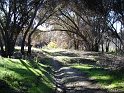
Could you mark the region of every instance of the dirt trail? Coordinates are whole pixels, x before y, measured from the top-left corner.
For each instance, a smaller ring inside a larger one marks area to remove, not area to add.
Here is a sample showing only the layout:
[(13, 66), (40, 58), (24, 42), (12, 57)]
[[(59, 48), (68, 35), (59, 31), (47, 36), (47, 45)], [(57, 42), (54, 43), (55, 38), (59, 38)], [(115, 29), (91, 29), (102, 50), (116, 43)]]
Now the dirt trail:
[(62, 66), (60, 62), (58, 61), (56, 57), (53, 57), (53, 63), (52, 65), (54, 69), (54, 74), (56, 85), (56, 93), (107, 93), (107, 91), (100, 89), (99, 85), (96, 84), (96, 81), (89, 79), (86, 73), (85, 72), (81, 72), (80, 70), (66, 66)]

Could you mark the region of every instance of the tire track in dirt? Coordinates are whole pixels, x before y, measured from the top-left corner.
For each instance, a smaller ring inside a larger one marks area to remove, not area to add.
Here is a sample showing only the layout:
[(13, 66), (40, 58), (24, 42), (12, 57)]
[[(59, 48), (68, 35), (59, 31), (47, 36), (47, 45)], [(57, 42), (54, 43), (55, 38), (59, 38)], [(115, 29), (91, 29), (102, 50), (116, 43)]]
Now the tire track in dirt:
[(95, 80), (93, 80), (89, 79), (87, 75), (88, 74), (77, 69), (66, 66), (64, 66), (58, 61), (56, 57), (53, 57), (52, 68), (53, 66), (54, 72), (54, 79), (56, 83), (56, 93), (109, 93), (105, 90), (102, 90), (98, 84), (97, 85)]

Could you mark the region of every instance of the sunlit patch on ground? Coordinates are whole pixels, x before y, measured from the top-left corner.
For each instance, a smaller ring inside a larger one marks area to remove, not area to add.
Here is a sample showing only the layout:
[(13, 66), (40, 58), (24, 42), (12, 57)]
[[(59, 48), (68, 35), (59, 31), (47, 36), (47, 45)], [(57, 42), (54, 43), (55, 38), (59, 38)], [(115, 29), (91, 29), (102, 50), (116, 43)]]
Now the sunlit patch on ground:
[[(107, 61), (107, 58), (112, 61), (113, 56), (103, 54), (95, 52), (94, 53), (90, 52), (84, 52), (74, 51), (76, 52), (71, 51), (71, 55), (72, 53), (76, 54), (75, 53), (77, 54), (78, 52), (78, 56), (58, 55), (62, 53), (62, 51), (57, 50), (57, 53), (56, 51), (52, 51), (52, 52), (48, 50), (48, 51), (46, 49), (46, 53), (48, 52), (48, 55), (54, 56), (55, 59), (61, 63), (66, 66), (70, 66), (70, 67), (78, 69), (83, 72), (86, 72), (89, 78), (95, 80), (96, 80), (97, 84), (98, 84), (104, 89), (108, 89), (109, 91), (118, 90), (120, 90), (115, 93), (119, 93), (117, 92), (122, 91), (121, 93), (123, 93), (124, 89), (124, 75), (123, 71), (114, 70), (114, 71), (109, 68), (110, 65), (108, 65), (108, 68), (107, 65), (108, 64), (110, 64), (110, 61)], [(102, 60), (106, 65), (101, 64), (101, 58)], [(70, 85), (73, 83), (69, 84)]]
[[(7, 83), (4, 83), (3, 87), (3, 89), (1, 85), (2, 83), (0, 85), (1, 86), (0, 89), (0, 93), (16, 93), (18, 91), (20, 93), (20, 92), (39, 93), (50, 93), (50, 91), (53, 91), (53, 84), (51, 80), (51, 76), (48, 73), (47, 67), (49, 66), (45, 65), (44, 65), (40, 63), (37, 64), (37, 69), (36, 67), (34, 68), (31, 64), (31, 62), (27, 60), (17, 59), (4, 58), (0, 57), (0, 80)], [(10, 92), (7, 92), (8, 91)]]

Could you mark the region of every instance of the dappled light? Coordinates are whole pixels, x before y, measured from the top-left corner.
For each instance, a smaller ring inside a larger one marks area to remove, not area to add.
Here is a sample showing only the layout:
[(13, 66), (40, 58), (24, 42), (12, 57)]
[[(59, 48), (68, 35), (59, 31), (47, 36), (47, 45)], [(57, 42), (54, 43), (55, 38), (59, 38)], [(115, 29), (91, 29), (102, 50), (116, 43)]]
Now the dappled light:
[[(55, 50), (43, 49), (41, 50), (36, 52), (34, 51), (32, 52), (32, 56), (26, 56), (25, 59), (15, 59), (5, 58), (1, 57), (0, 60), (1, 60), (0, 67), (1, 71), (1, 75), (0, 79), (3, 80), (3, 87), (13, 92), (24, 92), (29, 91), (30, 93), (34, 93), (35, 90), (37, 92), (35, 93), (40, 93), (41, 91), (44, 93), (49, 93), (49, 91), (56, 92), (60, 92), (74, 93), (74, 92), (78, 93), (82, 92), (87, 93), (113, 93), (116, 89), (117, 93), (123, 93), (124, 91), (123, 90), (124, 86), (123, 85), (123, 81), (124, 73), (119, 69), (116, 70), (111, 68), (109, 65), (103, 65), (101, 60), (103, 60), (105, 64), (109, 64), (110, 61), (106, 61), (105, 59), (113, 61), (113, 56), (108, 54), (104, 54), (95, 52), (84, 52), (65, 50), (60, 49)], [(1, 86), (1, 91), (5, 91), (2, 88)], [(115, 60), (120, 60), (119, 58)]]
[[(77, 93), (82, 91), (85, 93), (87, 90), (87, 93), (98, 93), (96, 92), (105, 93), (113, 93), (115, 90), (120, 89), (116, 92), (122, 93), (124, 92), (123, 89), (124, 86), (123, 85), (124, 82), (123, 81), (124, 74), (119, 71), (112, 70), (109, 66), (104, 66), (101, 64), (97, 62), (100, 61), (101, 55), (104, 55), (100, 53), (85, 52), (83, 53), (75, 52), (78, 54), (79, 58), (77, 57), (69, 57), (64, 55), (54, 56), (54, 52), (56, 55), (56, 51), (51, 53), (51, 51), (49, 54), (49, 49), (47, 52), (45, 51), (46, 54), (54, 57), (55, 58), (50, 61), (53, 61), (53, 67), (55, 67), (53, 71), (54, 71), (54, 76), (57, 83), (58, 84), (56, 85), (61, 84), (61, 87), (59, 85), (58, 89), (59, 87), (58, 91), (59, 91), (60, 87), (62, 92), (62, 90), (65, 91), (65, 89), (67, 93), (72, 93), (77, 92)], [(93, 59), (88, 58), (87, 60), (88, 56), (91, 56), (95, 58)], [(108, 61), (103, 61), (106, 62), (106, 65)], [(61, 49), (60, 52), (61, 54)], [(59, 51), (58, 52), (59, 54)]]
[(0, 0), (0, 93), (124, 93), (124, 0)]
[[(9, 90), (9, 86), (11, 86), (11, 87), (15, 87), (12, 91), (15, 89), (15, 92), (12, 92), (10, 91), (12, 93), (18, 93), (19, 92), (19, 93), (21, 93), (21, 91), (23, 92), (24, 91), (26, 92), (26, 91), (28, 91), (30, 92), (33, 93), (32, 91), (39, 91), (40, 92), (41, 89), (43, 92), (45, 92), (46, 91), (46, 93), (49, 93), (49, 92), (47, 92), (48, 91), (48, 88), (51, 91), (52, 90), (52, 87), (51, 87), (52, 86), (52, 83), (51, 83), (51, 86), (50, 83), (51, 81), (50, 80), (52, 80), (52, 79), (48, 79), (52, 77), (49, 74), (46, 74), (48, 72), (44, 69), (42, 67), (44, 66), (44, 68), (46, 68), (47, 66), (44, 65), (38, 65), (39, 68), (42, 68), (42, 69), (35, 69), (35, 68), (32, 68), (32, 66), (29, 64), (29, 61), (23, 60), (21, 59), (19, 60), (17, 59), (15, 60), (15, 59), (11, 59), (11, 62), (10, 59), (4, 59), (4, 58), (0, 60), (4, 60), (4, 62), (3, 62), (4, 65), (2, 66), (2, 63), (0, 63), (1, 65), (0, 65), (1, 71), (4, 71), (5, 74), (0, 73), (2, 74), (1, 77), (0, 77), (1, 79), (5, 79), (7, 81), (7, 84), (10, 84), (7, 89), (7, 87), (3, 87), (6, 88), (6, 91), (4, 90), (3, 91), (5, 91), (4, 93), (8, 93), (8, 92), (5, 92)], [(4, 70), (4, 67), (5, 67), (5, 70)], [(49, 84), (48, 86), (46, 84)], [(3, 85), (3, 86), (6, 86), (6, 85)], [(36, 86), (37, 88), (35, 88)], [(43, 91), (42, 89), (44, 89)], [(18, 92), (16, 92), (17, 90)], [(43, 66), (41, 67), (41, 66)], [(0, 89), (2, 91), (2, 90)], [(2, 83), (1, 83), (2, 84)], [(1, 87), (2, 88), (2, 87)], [(39, 89), (38, 89), (39, 88)], [(8, 89), (8, 90), (7, 90)], [(19, 92), (20, 91), (20, 92)]]

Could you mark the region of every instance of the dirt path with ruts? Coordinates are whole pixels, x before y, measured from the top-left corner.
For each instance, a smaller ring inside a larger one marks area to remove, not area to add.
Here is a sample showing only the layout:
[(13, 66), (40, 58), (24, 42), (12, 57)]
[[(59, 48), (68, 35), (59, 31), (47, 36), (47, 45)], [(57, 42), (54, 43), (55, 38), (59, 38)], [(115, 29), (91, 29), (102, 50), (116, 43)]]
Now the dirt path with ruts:
[(54, 69), (54, 79), (56, 83), (56, 93), (107, 93), (107, 91), (106, 90), (102, 90), (98, 84), (97, 85), (95, 80), (93, 80), (89, 79), (87, 75), (88, 74), (77, 69), (66, 66), (62, 66), (60, 62), (58, 61), (56, 57), (53, 57), (53, 63), (52, 65)]

